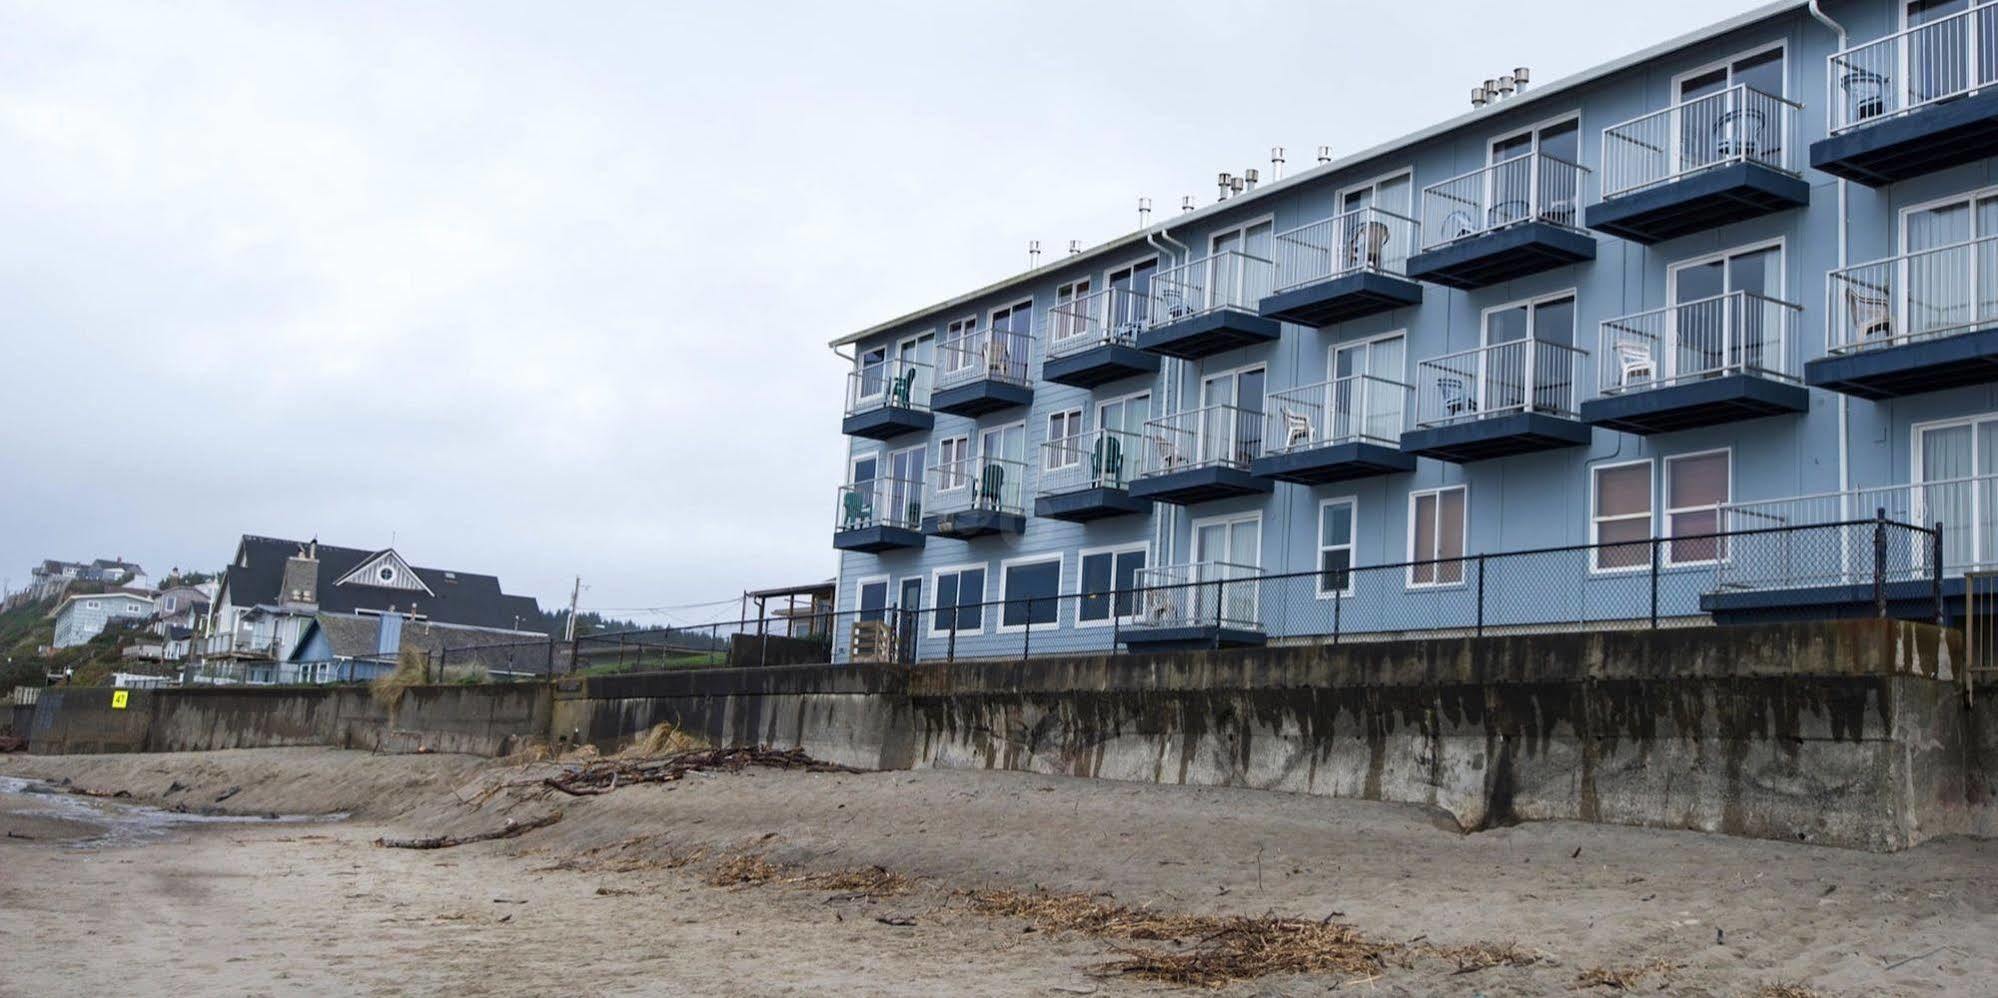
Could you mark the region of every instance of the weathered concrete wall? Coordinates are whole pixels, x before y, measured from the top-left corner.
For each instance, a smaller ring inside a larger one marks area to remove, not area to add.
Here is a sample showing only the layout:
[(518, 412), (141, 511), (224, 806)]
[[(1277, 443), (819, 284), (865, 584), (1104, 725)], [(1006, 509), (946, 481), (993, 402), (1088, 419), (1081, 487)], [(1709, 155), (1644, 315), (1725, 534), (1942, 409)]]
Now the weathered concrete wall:
[(35, 711), (34, 704), (16, 704), (11, 706), (9, 717), (9, 733), (17, 737), (26, 738), (32, 725)]

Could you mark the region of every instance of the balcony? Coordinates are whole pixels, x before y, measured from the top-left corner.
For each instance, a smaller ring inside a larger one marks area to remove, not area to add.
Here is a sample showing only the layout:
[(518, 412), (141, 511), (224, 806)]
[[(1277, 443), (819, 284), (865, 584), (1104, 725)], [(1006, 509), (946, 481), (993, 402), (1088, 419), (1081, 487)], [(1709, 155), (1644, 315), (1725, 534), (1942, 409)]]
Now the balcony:
[(1575, 405), (1576, 372), (1586, 352), (1556, 342), (1527, 339), (1507, 342), (1427, 360), (1418, 364), (1416, 428), (1401, 437), (1402, 450), (1409, 454), (1460, 463), (1588, 444), (1592, 428), (1579, 420)]
[(1508, 160), (1426, 188), (1423, 192), (1423, 251), (1408, 259), (1407, 276), (1458, 289), (1474, 289), (1595, 258), (1595, 240), (1577, 227), (1586, 168), (1545, 154), (1532, 154)]
[(1414, 251), (1419, 231), (1418, 222), (1400, 215), (1370, 207), (1299, 227), (1274, 236), (1276, 276), (1272, 293), (1260, 301), (1261, 316), (1307, 326), (1318, 327), (1421, 303), (1422, 285), (1405, 277), (1408, 257)]
[(1998, 382), (1998, 236), (1856, 265), (1827, 275), (1827, 356), (1805, 364), (1805, 383), (1859, 397), (1878, 400), (1968, 385)]
[(1138, 614), (1120, 633), (1121, 640), (1132, 652), (1190, 650), (1262, 646), (1268, 639), (1258, 613), (1264, 572), (1256, 566), (1211, 561), (1143, 569), (1136, 573), (1135, 586), (1138, 591)]
[(1261, 450), (1262, 414), (1248, 409), (1215, 405), (1154, 419), (1146, 424), (1148, 456), (1129, 490), (1133, 497), (1184, 505), (1244, 495), (1269, 494), (1275, 489), (1272, 480), (1256, 477), (1249, 469)]
[(1031, 405), (1033, 394), (1029, 373), (1034, 337), (1021, 331), (989, 328), (967, 332), (938, 344), (939, 367), (930, 406), (933, 410), (973, 418), (1005, 409)]
[(836, 511), (835, 549), (873, 553), (923, 548), (925, 541), (922, 531), (922, 487), (920, 482), (897, 479), (877, 479), (841, 486)]
[(1131, 496), (1130, 483), (1142, 473), (1147, 450), (1145, 437), (1116, 430), (1100, 429), (1044, 442), (1035, 516), (1079, 523), (1119, 516), (1150, 513), (1152, 501)]
[[(1963, 620), (1964, 573), (1998, 566), (1998, 532), (1988, 511), (1998, 508), (1998, 476), (1979, 476), (1732, 503), (1721, 506), (1716, 514), (1719, 529), (1727, 535), (1718, 551), (1713, 540), (1700, 541), (1694, 557), (1715, 563), (1715, 590), (1701, 597), (1701, 608), (1721, 623), (1876, 616), (1883, 601), (1890, 617), (1934, 621), (1939, 596), (1946, 611)], [(1927, 530), (1940, 524), (1940, 536)]]
[(1745, 86), (1738, 87), (1696, 98), (1606, 129), (1603, 135), (1603, 200), (1586, 209), (1587, 227), (1634, 241), (1649, 244), (1808, 204), (1809, 188), (1795, 165), (1800, 105)]
[(1024, 503), (1026, 467), (1023, 462), (1000, 458), (976, 458), (943, 463), (930, 470), (921, 522), (923, 534), (962, 540), (997, 534), (1020, 534), (1024, 529), (1026, 511)]
[(1829, 137), (1810, 146), (1811, 166), (1874, 188), (1998, 154), (1998, 91), (1990, 87), (1998, 78), (1998, 6), (1980, 5), (1960, 14), (1936, 20), (1829, 56), (1828, 80)]
[(1274, 275), (1272, 261), (1232, 249), (1154, 273), (1150, 286), (1149, 322), (1136, 341), (1141, 350), (1186, 359), (1197, 359), (1228, 350), (1275, 341), (1280, 337), (1280, 323), (1259, 314), (1260, 302), (1271, 292)]
[(1580, 416), (1589, 423), (1636, 434), (1659, 433), (1808, 410), (1809, 396), (1788, 361), (1793, 330), (1802, 310), (1796, 305), (1747, 292), (1736, 292), (1605, 321), (1600, 328), (1597, 397), (1581, 404)]
[(1041, 375), (1046, 381), (1083, 388), (1093, 388), (1120, 379), (1154, 374), (1159, 370), (1160, 356), (1138, 349), (1137, 341), (1150, 313), (1150, 298), (1125, 288), (1110, 288), (1056, 305), (1050, 312), (1047, 347)]
[(862, 366), (848, 374), (845, 414), (842, 427), (843, 434), (885, 441), (907, 434), (928, 431), (934, 427), (934, 415), (929, 408), (932, 371), (928, 365), (896, 359)]
[(1415, 470), (1416, 458), (1401, 451), (1400, 442), (1413, 408), (1411, 386), (1370, 376), (1351, 376), (1319, 384), (1270, 394), (1264, 407), (1263, 453), (1250, 464), (1253, 476), (1307, 485), (1316, 485)]

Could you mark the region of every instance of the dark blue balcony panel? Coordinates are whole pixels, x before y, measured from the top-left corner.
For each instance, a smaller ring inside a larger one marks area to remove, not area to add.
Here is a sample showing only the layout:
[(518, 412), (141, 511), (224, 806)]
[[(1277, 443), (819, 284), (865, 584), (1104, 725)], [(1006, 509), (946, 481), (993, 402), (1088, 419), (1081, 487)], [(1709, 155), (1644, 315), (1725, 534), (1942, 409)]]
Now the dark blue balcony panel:
[(1042, 372), (1043, 378), (1050, 382), (1083, 388), (1094, 388), (1107, 383), (1129, 377), (1154, 374), (1159, 370), (1160, 356), (1122, 343), (1105, 343), (1070, 355), (1044, 360)]
[(968, 417), (975, 417), (1010, 408), (1030, 406), (1034, 394), (1031, 387), (992, 379), (982, 379), (971, 383), (938, 389), (932, 393), (931, 408), (937, 411)]
[(905, 549), (921, 549), (925, 543), (925, 535), (909, 528), (883, 525), (875, 525), (835, 531), (834, 547), (839, 550), (873, 553)]
[(1223, 466), (1209, 466), (1148, 476), (1135, 480), (1130, 487), (1130, 496), (1178, 505), (1185, 505), (1240, 496), (1273, 493), (1275, 483), (1269, 479), (1256, 477), (1246, 470)]
[(1579, 411), (1585, 422), (1629, 433), (1647, 435), (1809, 410), (1809, 391), (1802, 386), (1744, 374), (1739, 374), (1660, 387), (1628, 391), (1583, 402)]
[(1591, 441), (1592, 427), (1579, 421), (1536, 412), (1501, 415), (1410, 431), (1401, 437), (1401, 449), (1408, 454), (1457, 463), (1463, 463), (1560, 448), (1586, 445)]
[(1233, 349), (1277, 341), (1281, 328), (1277, 321), (1237, 309), (1218, 309), (1201, 314), (1164, 323), (1145, 330), (1137, 336), (1139, 348), (1153, 353), (1187, 359), (1196, 359)]
[(1034, 516), (1077, 523), (1084, 523), (1113, 517), (1151, 513), (1152, 500), (1134, 497), (1124, 489), (1097, 487), (1071, 492), (1041, 496), (1036, 499)]
[(1738, 163), (1697, 173), (1683, 178), (1593, 204), (1585, 210), (1587, 227), (1639, 243), (1650, 244), (1808, 204), (1810, 188), (1806, 181), (1758, 163)]
[(998, 534), (1020, 534), (1024, 529), (1025, 518), (1023, 514), (989, 509), (971, 509), (942, 514), (925, 516), (922, 521), (923, 533), (932, 536), (963, 540)]
[[(1701, 595), (1700, 610), (1712, 614), (1716, 623), (1722, 625), (1874, 618), (1878, 610), (1870, 577), (1853, 583), (1782, 588), (1724, 590)], [(1937, 585), (1930, 579), (1902, 579), (1889, 581), (1882, 587), (1889, 618), (1934, 623), (1937, 611)], [(1941, 608), (1946, 620), (1963, 620), (1965, 582), (1961, 577), (1940, 579)]]
[(1412, 471), (1416, 468), (1416, 458), (1396, 448), (1375, 443), (1354, 441), (1267, 455), (1252, 461), (1250, 472), (1259, 477), (1307, 485), (1323, 484)]
[(1457, 289), (1470, 290), (1596, 258), (1596, 243), (1591, 235), (1537, 220), (1466, 238), (1410, 257), (1406, 269), (1409, 277)]
[(1880, 400), (1957, 387), (1998, 382), (1998, 327), (1807, 361), (1805, 368), (1805, 383), (1861, 398)]
[(897, 407), (882, 407), (846, 416), (843, 422), (843, 434), (885, 441), (910, 433), (927, 432), (934, 427), (934, 415), (931, 411)]
[(1880, 186), (1998, 155), (1998, 89), (1939, 103), (1911, 113), (1870, 124), (1812, 143), (1810, 150), (1810, 165), (1827, 173), (1873, 187)]
[(1421, 303), (1423, 289), (1419, 283), (1400, 276), (1368, 271), (1364, 271), (1279, 292), (1261, 300), (1260, 311), (1264, 317), (1306, 326), (1319, 327)]
[(1238, 648), (1261, 647), (1267, 644), (1267, 637), (1263, 632), (1235, 627), (1207, 625), (1174, 627), (1142, 627), (1123, 629), (1118, 636), (1133, 653), (1209, 650), (1220, 648)]

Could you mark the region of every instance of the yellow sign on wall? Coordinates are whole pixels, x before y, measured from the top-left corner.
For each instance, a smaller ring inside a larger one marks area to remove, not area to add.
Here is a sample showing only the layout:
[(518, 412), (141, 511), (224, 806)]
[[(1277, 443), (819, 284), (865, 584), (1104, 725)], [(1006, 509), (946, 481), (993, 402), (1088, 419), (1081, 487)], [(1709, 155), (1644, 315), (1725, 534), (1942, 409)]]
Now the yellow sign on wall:
[(113, 692), (111, 700), (111, 707), (115, 710), (119, 710), (128, 709), (129, 691), (125, 690), (117, 690)]

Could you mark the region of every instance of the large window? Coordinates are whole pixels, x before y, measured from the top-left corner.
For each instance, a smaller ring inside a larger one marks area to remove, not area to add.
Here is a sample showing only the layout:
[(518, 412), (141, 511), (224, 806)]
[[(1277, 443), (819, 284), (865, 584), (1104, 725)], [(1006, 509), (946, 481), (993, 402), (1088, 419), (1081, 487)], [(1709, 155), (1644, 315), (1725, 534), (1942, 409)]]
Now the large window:
[(1463, 580), (1466, 531), (1466, 488), (1461, 486), (1420, 492), (1411, 494), (1410, 550), (1409, 585), (1416, 587), (1460, 584)]
[(1652, 462), (1647, 461), (1597, 466), (1592, 473), (1592, 543), (1598, 546), (1592, 550), (1592, 570), (1600, 572), (1629, 570), (1648, 566), (1653, 521)]
[(1134, 593), (1137, 583), (1137, 573), (1146, 566), (1147, 546), (1139, 544), (1125, 548), (1082, 552), (1080, 561), (1078, 622), (1083, 625), (1108, 623), (1113, 613), (1120, 619), (1128, 620), (1134, 616)]
[(1097, 317), (1084, 314), (1077, 303), (1090, 293), (1091, 281), (1086, 278), (1060, 285), (1056, 291), (1054, 304), (1049, 317), (1049, 336), (1051, 341), (1058, 342), (1090, 332), (1091, 321)]
[(1002, 566), (1002, 577), (1004, 606), (1002, 611), (1001, 630), (1021, 629), (1031, 625), (1052, 625), (1058, 620), (1061, 560), (1058, 556), (1050, 559), (1031, 561), (1009, 562)]
[(1083, 433), (1081, 409), (1073, 409), (1049, 414), (1046, 435), (1046, 441), (1053, 443), (1067, 440), (1067, 444), (1044, 448), (1046, 470), (1054, 470), (1074, 467), (1080, 464), (1082, 449), (1080, 442), (1070, 439)]
[(1667, 561), (1671, 564), (1711, 563), (1725, 557), (1724, 540), (1715, 536), (1721, 529), (1719, 507), (1731, 500), (1731, 454), (1721, 450), (1666, 458), (1665, 465), (1666, 536), (1674, 538), (1668, 547)]
[(942, 634), (954, 631), (975, 633), (982, 630), (985, 581), (985, 569), (980, 566), (940, 570), (936, 573), (933, 585), (936, 596), (936, 609), (931, 629), (933, 634)]
[(948, 491), (964, 487), (970, 482), (970, 469), (967, 463), (969, 456), (969, 438), (963, 435), (943, 438), (938, 443), (938, 480), (937, 485), (940, 491)]
[(976, 317), (966, 317), (951, 322), (947, 325), (943, 343), (942, 368), (944, 373), (954, 373), (968, 370), (974, 367), (978, 358), (982, 353), (969, 338), (976, 332)]
[(1319, 506), (1318, 571), (1317, 592), (1319, 596), (1351, 595), (1356, 511), (1355, 499), (1344, 498), (1323, 501)]

